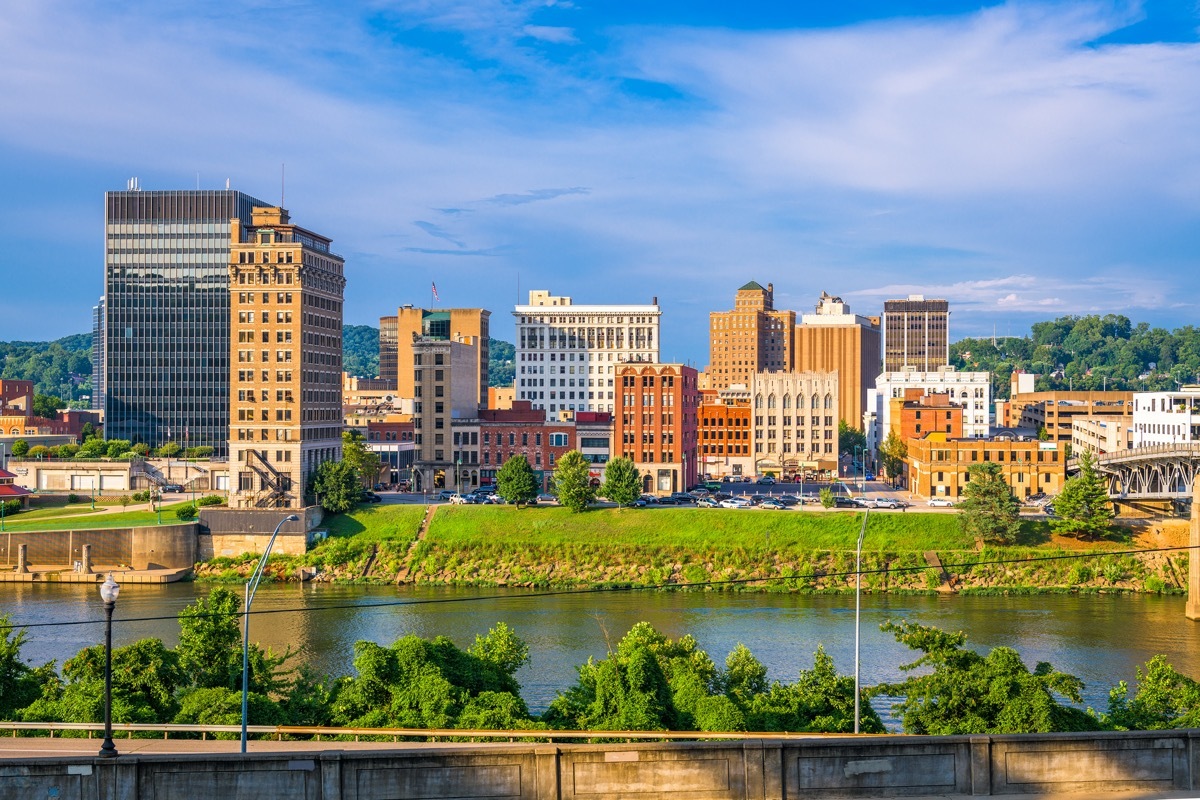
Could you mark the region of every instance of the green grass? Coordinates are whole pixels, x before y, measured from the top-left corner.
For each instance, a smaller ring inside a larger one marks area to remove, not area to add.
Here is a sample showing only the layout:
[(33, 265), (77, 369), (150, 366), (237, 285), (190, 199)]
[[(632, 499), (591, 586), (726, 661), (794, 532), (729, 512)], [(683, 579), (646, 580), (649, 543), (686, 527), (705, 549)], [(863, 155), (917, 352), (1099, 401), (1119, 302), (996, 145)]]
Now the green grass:
[(323, 524), (329, 530), (330, 538), (356, 536), (366, 541), (376, 542), (401, 540), (407, 547), (415, 537), (427, 507), (420, 505), (388, 505), (376, 504), (359, 507), (349, 513), (327, 517)]
[[(86, 517), (81, 517), (81, 512), (70, 512), (53, 517), (43, 516), (27, 522), (22, 520), (31, 518), (26, 515), (41, 514), (49, 509), (23, 513), (13, 518), (5, 520), (5, 530), (16, 532), (79, 529), (121, 528), (139, 526), (151, 526), (157, 524), (158, 517), (155, 512), (143, 511), (98, 514), (91, 515), (89, 505)], [(162, 524), (175, 524), (180, 521), (175, 517), (174, 510), (187, 503), (176, 503), (162, 507)]]
[[(772, 548), (798, 547), (829, 550), (854, 550), (862, 519), (861, 513), (845, 512), (787, 511), (783, 512), (724, 509), (594, 509), (579, 514), (557, 507), (519, 509), (506, 506), (443, 506), (434, 517), (426, 541), (433, 545), (461, 546), (465, 545), (546, 546), (594, 545), (636, 547), (666, 547), (702, 550), (731, 547)], [(871, 550), (908, 551), (973, 549), (975, 542), (961, 533), (955, 515), (912, 512), (872, 514), (868, 522), (865, 547)]]

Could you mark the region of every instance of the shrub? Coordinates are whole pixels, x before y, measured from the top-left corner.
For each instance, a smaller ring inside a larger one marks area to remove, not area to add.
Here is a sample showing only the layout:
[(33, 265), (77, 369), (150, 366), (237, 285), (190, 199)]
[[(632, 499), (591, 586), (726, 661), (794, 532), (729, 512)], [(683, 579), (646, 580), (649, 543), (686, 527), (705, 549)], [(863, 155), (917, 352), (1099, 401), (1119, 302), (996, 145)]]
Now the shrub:
[(225, 503), (225, 499), (218, 495), (208, 495), (198, 499), (197, 504), (199, 507), (215, 506), (221, 505)]
[(1144, 582), (1144, 590), (1148, 592), (1157, 593), (1162, 593), (1167, 588), (1165, 583), (1159, 576), (1148, 576)]
[(1116, 584), (1126, 578), (1126, 573), (1121, 564), (1117, 562), (1113, 561), (1103, 565), (1102, 573), (1106, 581), (1111, 584)]
[(80, 499), (78, 495), (73, 493), (68, 495), (67, 501), (70, 504), (80, 503)]
[(197, 513), (196, 506), (189, 503), (181, 506), (175, 510), (176, 517), (181, 521), (185, 522), (194, 520)]
[(47, 457), (50, 453), (50, 449), (43, 445), (37, 445), (30, 448), (27, 453), (27, 457), (31, 459), (39, 459)]
[(144, 490), (142, 491), (135, 492), (131, 495), (133, 502), (148, 502), (150, 499), (150, 490)]
[(1071, 585), (1079, 585), (1089, 582), (1093, 577), (1093, 571), (1089, 566), (1082, 564), (1075, 564), (1069, 571), (1067, 577), (1067, 583)]

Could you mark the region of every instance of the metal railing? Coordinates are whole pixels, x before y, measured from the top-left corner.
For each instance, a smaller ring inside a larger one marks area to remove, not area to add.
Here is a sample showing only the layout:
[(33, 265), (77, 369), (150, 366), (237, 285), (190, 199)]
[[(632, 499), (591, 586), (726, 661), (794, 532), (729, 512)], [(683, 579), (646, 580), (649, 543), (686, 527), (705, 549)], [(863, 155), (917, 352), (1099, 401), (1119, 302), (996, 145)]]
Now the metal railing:
[[(846, 733), (734, 732), (642, 731), (552, 730), (533, 729), (507, 730), (399, 728), (350, 728), (346, 727), (249, 725), (246, 732), (254, 736), (272, 738), (276, 740), (306, 738), (321, 741), (323, 737), (333, 740), (352, 736), (355, 742), (366, 736), (375, 739), (423, 739), (432, 741), (469, 740), (505, 741), (512, 742), (534, 740), (551, 741), (634, 740), (765, 740), (831, 738), (854, 736)], [(132, 739), (135, 734), (162, 734), (162, 739), (169, 739), (172, 734), (199, 736), (202, 741), (218, 733), (241, 734), (241, 725), (149, 723), (112, 723), (113, 735)], [(52, 739), (56, 734), (86, 732), (89, 739), (104, 732), (103, 723), (35, 722), (0, 721), (0, 731), (7, 731), (14, 738), (45, 733)], [(885, 734), (858, 734), (872, 736)]]

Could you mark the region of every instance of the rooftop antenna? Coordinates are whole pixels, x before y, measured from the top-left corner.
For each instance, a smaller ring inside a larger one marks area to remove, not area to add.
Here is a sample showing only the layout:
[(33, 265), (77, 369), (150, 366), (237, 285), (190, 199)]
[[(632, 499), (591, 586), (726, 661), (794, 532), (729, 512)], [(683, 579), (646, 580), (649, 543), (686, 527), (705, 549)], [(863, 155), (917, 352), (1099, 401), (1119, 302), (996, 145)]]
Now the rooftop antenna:
[(226, 190), (230, 190), (230, 178), (226, 178), (225, 186)]
[(196, 174), (196, 189), (199, 190), (200, 188), (200, 174), (198, 171)]

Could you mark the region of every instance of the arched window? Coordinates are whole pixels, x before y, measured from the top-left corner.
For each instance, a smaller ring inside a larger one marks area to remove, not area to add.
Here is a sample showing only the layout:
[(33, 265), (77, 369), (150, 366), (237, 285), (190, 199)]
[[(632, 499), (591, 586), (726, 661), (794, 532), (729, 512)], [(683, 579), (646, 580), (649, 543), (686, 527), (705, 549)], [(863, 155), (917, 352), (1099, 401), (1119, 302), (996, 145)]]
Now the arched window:
[(773, 393), (768, 396), (768, 409), (776, 409), (776, 397)]
[(782, 409), (791, 409), (791, 401), (790, 394), (784, 393), (782, 401)]
[(763, 406), (763, 399), (760, 394), (755, 396), (755, 408), (760, 410)]
[(831, 394), (826, 394), (824, 398), (824, 408), (828, 410), (828, 409), (832, 409), (833, 405), (832, 396)]
[(820, 409), (820, 402), (818, 394), (813, 394), (811, 398), (811, 409)]

